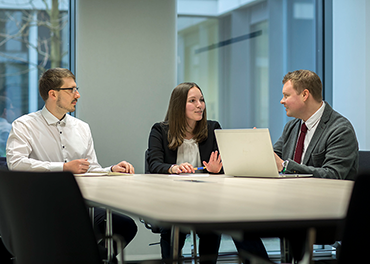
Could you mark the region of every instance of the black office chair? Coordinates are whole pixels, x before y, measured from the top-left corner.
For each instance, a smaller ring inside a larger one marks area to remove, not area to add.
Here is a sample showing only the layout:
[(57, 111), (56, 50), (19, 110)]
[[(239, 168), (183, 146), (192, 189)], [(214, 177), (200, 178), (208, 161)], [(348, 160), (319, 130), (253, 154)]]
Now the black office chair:
[(144, 164), (145, 174), (150, 174), (149, 165), (149, 159), (148, 161), (149, 157), (149, 151), (148, 148), (145, 152), (145, 160)]
[[(146, 228), (152, 231), (152, 232), (157, 234), (160, 233), (160, 227), (157, 226), (152, 224), (149, 222), (143, 219), (140, 219), (140, 221), (144, 224)], [(149, 168), (149, 160), (148, 162), (149, 155), (149, 151), (148, 148), (145, 152), (144, 157), (144, 166), (145, 174), (151, 174)]]
[[(152, 224), (144, 219), (140, 219), (140, 220), (144, 225), (147, 229), (151, 230), (153, 233), (157, 234), (161, 233), (161, 227), (160, 227), (156, 225)], [(145, 150), (144, 163), (145, 174), (151, 174), (149, 167), (149, 149)], [(192, 238), (193, 242), (193, 249), (192, 254), (194, 259), (196, 259), (197, 255), (196, 236), (196, 235), (195, 231), (191, 231)]]
[(6, 157), (0, 157), (0, 170), (8, 170), (7, 164)]
[[(0, 263), (7, 264), (13, 263), (12, 262), (12, 257), (13, 257), (8, 251), (3, 243), (1, 239), (0, 239)], [(0, 157), (0, 170), (7, 170), (8, 168), (7, 169), (6, 157)], [(0, 238), (1, 238), (1, 234), (0, 233)]]
[(342, 242), (338, 259), (338, 264), (353, 263), (370, 263), (370, 258), (367, 254), (368, 246), (368, 239), (370, 235), (369, 215), (370, 211), (369, 207), (370, 201), (370, 194), (369, 190), (370, 184), (370, 173), (359, 174), (355, 182), (350, 201), (346, 218), (344, 222), (344, 226), (342, 236)]
[(370, 172), (370, 151), (359, 151), (359, 174), (366, 172)]
[(5, 245), (14, 256), (17, 264), (29, 263), (102, 263), (100, 254), (89, 215), (81, 193), (72, 173), (66, 172), (56, 172), (40, 173), (30, 172), (0, 171), (0, 232)]

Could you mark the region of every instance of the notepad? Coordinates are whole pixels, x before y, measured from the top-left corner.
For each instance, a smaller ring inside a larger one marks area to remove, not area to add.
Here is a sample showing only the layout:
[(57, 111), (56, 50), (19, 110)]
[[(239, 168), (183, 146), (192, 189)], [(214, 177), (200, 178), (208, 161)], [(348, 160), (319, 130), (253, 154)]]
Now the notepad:
[(104, 171), (93, 171), (95, 172), (90, 172), (82, 174), (74, 174), (75, 177), (91, 177), (108, 176), (130, 176), (134, 174), (115, 172), (108, 171), (110, 172)]

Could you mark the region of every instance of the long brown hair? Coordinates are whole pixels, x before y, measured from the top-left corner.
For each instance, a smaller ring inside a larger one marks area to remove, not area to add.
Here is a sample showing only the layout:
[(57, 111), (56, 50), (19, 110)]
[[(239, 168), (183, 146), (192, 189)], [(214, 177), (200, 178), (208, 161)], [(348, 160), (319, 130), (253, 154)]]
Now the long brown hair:
[[(182, 144), (185, 137), (186, 136), (187, 126), (186, 114), (185, 113), (188, 94), (189, 90), (194, 87), (198, 88), (203, 96), (203, 94), (200, 88), (196, 83), (190, 82), (184, 82), (175, 87), (171, 95), (167, 112), (164, 122), (168, 124), (169, 128), (168, 133), (169, 149), (175, 150)], [(195, 123), (196, 125), (193, 131), (194, 138), (198, 143), (203, 141), (207, 139), (208, 135), (207, 121), (206, 106), (203, 112), (203, 118)]]

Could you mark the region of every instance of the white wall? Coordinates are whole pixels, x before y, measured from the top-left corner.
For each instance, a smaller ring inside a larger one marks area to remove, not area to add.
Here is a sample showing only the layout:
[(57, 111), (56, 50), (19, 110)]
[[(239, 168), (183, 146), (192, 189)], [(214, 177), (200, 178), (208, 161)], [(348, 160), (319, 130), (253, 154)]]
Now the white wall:
[[(77, 109), (77, 117), (89, 123), (93, 134), (95, 146), (99, 161), (102, 166), (108, 166), (125, 159), (134, 165), (136, 173), (144, 173), (144, 152), (147, 147), (148, 135), (153, 124), (164, 119), (171, 91), (176, 85), (176, 0), (77, 0), (76, 55), (77, 62), (76, 71), (77, 82), (81, 96)], [(159, 238), (144, 228), (142, 224), (137, 223), (141, 231), (125, 251), (129, 258), (159, 256), (159, 246), (148, 247), (148, 243), (158, 242)]]
[(333, 108), (349, 119), (355, 128), (361, 150), (370, 150), (370, 104), (368, 103), (370, 100), (370, 1), (366, 0), (355, 0), (351, 1), (345, 0), (335, 0), (333, 3)]
[(135, 166), (135, 172), (142, 173), (144, 164), (144, 152), (147, 147), (148, 135), (151, 127), (156, 121), (163, 121), (167, 107), (170, 93), (176, 85), (176, 4), (175, 0), (111, 0), (107, 1), (97, 0), (78, 0), (77, 5), (77, 27), (76, 31), (77, 47), (76, 55), (77, 59), (76, 75), (81, 97), (78, 103), (77, 116), (90, 124), (99, 161), (104, 167), (123, 160), (127, 160)]

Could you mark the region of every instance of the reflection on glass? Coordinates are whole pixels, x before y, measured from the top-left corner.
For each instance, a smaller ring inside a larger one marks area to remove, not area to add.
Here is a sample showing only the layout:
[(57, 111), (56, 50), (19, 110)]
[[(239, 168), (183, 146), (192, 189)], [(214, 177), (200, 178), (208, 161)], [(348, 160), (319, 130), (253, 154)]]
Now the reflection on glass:
[[(5, 108), (7, 113), (7, 118), (2, 117), (1, 121), (5, 128), (10, 126), (5, 125), (5, 121), (12, 122), (15, 118), (27, 113), (40, 110), (44, 103), (38, 93), (38, 80), (41, 73), (47, 69), (53, 67), (64, 67), (68, 68), (68, 0), (55, 0), (51, 1), (35, 0), (30, 0), (26, 1), (0, 1), (0, 96), (4, 96), (11, 101), (12, 109)], [(7, 138), (5, 134), (1, 134), (0, 151), (0, 156), (5, 156), (3, 145), (3, 141)], [(10, 111), (12, 111), (12, 116), (10, 119)]]
[(0, 156), (2, 157), (6, 155), (6, 144), (8, 136), (11, 129), (11, 123), (14, 119), (15, 117), (13, 109), (13, 106), (10, 99), (5, 96), (0, 95)]
[[(178, 27), (178, 83), (186, 81), (196, 82), (201, 86), (207, 100), (207, 114), (210, 119), (218, 120), (223, 128), (242, 128), (265, 127), (269, 128), (273, 143), (279, 137), (286, 121), (286, 114), (280, 104), (282, 84), (282, 78), (287, 72), (299, 69), (308, 69), (316, 72), (317, 62), (316, 56), (317, 34), (317, 13), (320, 8), (314, 0), (299, 0), (249, 1), (248, 5), (238, 4), (232, 1), (220, 1), (218, 6), (214, 1), (191, 1), (179, 0)], [(263, 239), (270, 256), (280, 251), (280, 240), (276, 238)], [(230, 237), (223, 236), (221, 252), (229, 252), (236, 250)], [(213, 15), (210, 10), (215, 10)]]

